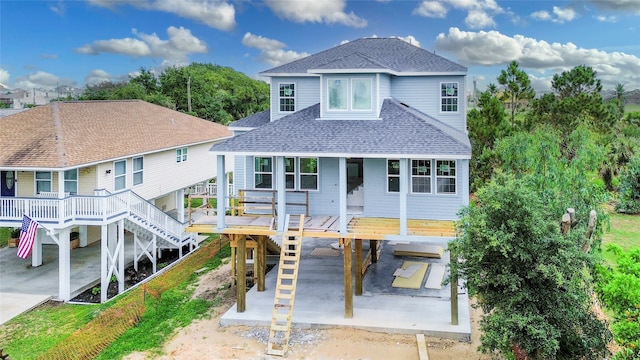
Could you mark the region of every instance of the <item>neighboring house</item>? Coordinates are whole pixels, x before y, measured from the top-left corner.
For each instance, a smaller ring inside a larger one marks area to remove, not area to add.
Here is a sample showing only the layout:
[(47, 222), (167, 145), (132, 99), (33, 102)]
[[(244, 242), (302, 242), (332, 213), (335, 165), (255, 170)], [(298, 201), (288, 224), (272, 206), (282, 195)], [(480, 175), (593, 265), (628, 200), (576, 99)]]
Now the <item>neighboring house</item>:
[[(271, 109), (234, 122), (229, 126), (235, 136), (210, 148), (218, 158), (218, 172), (225, 172), (224, 155), (235, 155), (234, 184), (235, 190), (244, 189), (244, 204), (254, 191), (273, 191), (275, 211), (268, 212), (275, 220), (275, 225), (267, 228), (240, 226), (224, 214), (224, 193), (218, 192), (218, 212), (214, 225), (193, 225), (191, 231), (215, 232), (233, 235), (280, 235), (286, 228), (284, 214), (307, 213), (311, 218), (325, 215), (337, 217), (336, 226), (317, 232), (305, 228), (304, 236), (339, 238), (349, 248), (351, 238), (357, 242), (364, 239), (424, 241), (444, 235), (430, 230), (426, 220), (442, 221), (443, 227), (451, 229), (458, 212), (469, 200), (469, 164), (471, 148), (466, 128), (465, 83), (467, 68), (397, 38), (362, 38), (260, 73), (269, 79), (271, 90)], [(345, 301), (347, 305), (351, 290), (345, 284)], [(240, 303), (244, 295), (238, 291), (238, 310), (242, 311)], [(444, 232), (445, 237), (454, 236), (450, 229)], [(258, 208), (253, 214), (265, 213)], [(253, 213), (248, 207), (243, 214)], [(351, 271), (347, 263), (344, 271)]]
[(0, 118), (0, 227), (20, 227), (24, 213), (40, 223), (31, 261), (34, 267), (42, 264), (42, 243), (56, 243), (59, 247), (59, 297), (63, 300), (70, 300), (70, 234), (78, 232), (80, 247), (102, 239), (102, 292), (104, 302), (109, 278), (115, 275), (123, 292), (124, 286), (122, 256), (125, 229), (134, 234), (136, 253), (148, 256), (155, 266), (156, 249), (167, 248), (193, 248), (197, 245), (194, 234), (184, 232), (184, 189), (216, 177), (216, 165), (201, 166), (210, 160), (209, 148), (218, 141), (232, 136), (225, 126), (139, 100), (125, 101), (96, 101), (56, 102)]

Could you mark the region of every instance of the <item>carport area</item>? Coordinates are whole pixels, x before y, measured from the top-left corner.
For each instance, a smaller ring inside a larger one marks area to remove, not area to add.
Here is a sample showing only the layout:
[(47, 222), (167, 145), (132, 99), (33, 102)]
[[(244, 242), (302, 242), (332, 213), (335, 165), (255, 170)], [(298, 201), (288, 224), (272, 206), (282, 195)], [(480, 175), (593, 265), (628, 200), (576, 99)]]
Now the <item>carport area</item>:
[[(398, 242), (382, 241), (378, 262), (370, 265), (363, 282), (363, 295), (353, 297), (353, 318), (345, 318), (345, 311), (342, 250), (332, 250), (336, 239), (324, 238), (304, 238), (299, 268), (295, 301), (291, 326), (299, 328), (316, 328), (347, 327), (386, 333), (421, 333), (427, 335), (464, 341), (470, 341), (471, 330), (469, 300), (464, 288), (458, 287), (459, 325), (452, 325), (450, 304), (451, 294), (449, 284), (439, 289), (425, 288), (431, 269), (437, 268), (431, 265), (448, 265), (449, 257), (446, 250), (441, 259), (406, 256), (395, 256), (392, 251)], [(271, 323), (277, 274), (277, 267), (266, 274), (265, 283), (266, 289), (262, 292), (257, 292), (257, 286), (253, 286), (246, 295), (246, 311), (238, 313), (235, 305), (222, 316), (220, 321), (222, 326), (240, 325), (269, 327)], [(394, 273), (406, 261), (428, 263), (427, 272), (418, 289), (393, 287)], [(363, 241), (363, 252), (368, 252), (368, 241)], [(444, 239), (440, 244), (446, 249), (446, 243)]]

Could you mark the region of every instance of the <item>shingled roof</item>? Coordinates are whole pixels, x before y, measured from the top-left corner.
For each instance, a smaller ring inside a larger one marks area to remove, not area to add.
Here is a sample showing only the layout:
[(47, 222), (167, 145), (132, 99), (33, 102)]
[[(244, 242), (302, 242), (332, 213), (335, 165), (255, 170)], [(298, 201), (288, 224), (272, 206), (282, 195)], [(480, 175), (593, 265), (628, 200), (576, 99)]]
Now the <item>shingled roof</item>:
[(0, 166), (19, 168), (65, 168), (134, 155), (153, 152), (230, 137), (231, 133), (225, 126), (140, 100), (125, 100), (121, 101), (95, 101), (55, 102), (48, 105), (38, 107), (0, 119), (0, 143), (2, 147), (0, 154)]
[(337, 71), (348, 69), (357, 70), (366, 70), (393, 73), (397, 75), (404, 73), (413, 75), (422, 73), (427, 74), (452, 73), (466, 74), (467, 68), (436, 54), (396, 38), (361, 38), (286, 64), (261, 72), (262, 76), (274, 76), (280, 74), (301, 74)]
[(275, 121), (212, 146), (211, 151), (215, 153), (222, 153), (252, 155), (267, 155), (309, 156), (311, 155), (365, 157), (388, 156), (428, 157), (432, 156), (469, 159), (471, 155), (471, 148), (467, 135), (442, 122), (392, 99), (385, 99), (380, 114), (381, 120), (319, 120), (319, 104), (311, 106)]

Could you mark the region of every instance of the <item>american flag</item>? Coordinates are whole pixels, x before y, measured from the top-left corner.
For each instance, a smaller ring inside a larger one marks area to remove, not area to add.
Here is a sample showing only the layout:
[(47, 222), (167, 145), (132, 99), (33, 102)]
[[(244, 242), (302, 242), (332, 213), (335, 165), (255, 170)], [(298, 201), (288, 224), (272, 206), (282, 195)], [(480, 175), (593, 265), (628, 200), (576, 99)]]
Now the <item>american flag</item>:
[(24, 215), (23, 218), (21, 231), (19, 241), (17, 256), (21, 258), (26, 259), (31, 253), (35, 239), (38, 226), (38, 223), (30, 218), (26, 215)]

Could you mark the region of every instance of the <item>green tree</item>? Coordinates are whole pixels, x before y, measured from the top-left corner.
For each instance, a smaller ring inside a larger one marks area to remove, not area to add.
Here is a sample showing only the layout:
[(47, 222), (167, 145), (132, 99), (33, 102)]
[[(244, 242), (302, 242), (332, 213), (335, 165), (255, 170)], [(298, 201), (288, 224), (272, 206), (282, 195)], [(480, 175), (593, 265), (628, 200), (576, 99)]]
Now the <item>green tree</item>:
[(589, 256), (581, 251), (583, 231), (572, 231), (565, 235), (560, 233), (558, 219), (527, 179), (502, 174), (477, 192), (477, 202), (464, 209), (459, 225), (459, 235), (450, 245), (450, 250), (465, 260), (451, 262), (452, 271), (461, 275), (470, 294), (476, 296), (485, 314), (480, 323), (482, 331), (480, 350), (486, 353), (512, 354), (515, 350), (526, 353), (530, 359), (602, 359), (607, 352), (606, 346), (611, 337), (606, 325), (599, 321), (591, 310), (588, 292), (589, 282), (583, 274)]
[(158, 80), (154, 73), (150, 70), (144, 69), (146, 68), (141, 67), (138, 74), (134, 76), (129, 76), (129, 82), (132, 83), (141, 85), (145, 89), (145, 93), (149, 95), (158, 93), (160, 89)]
[(509, 108), (511, 113), (511, 125), (515, 126), (515, 117), (535, 96), (535, 92), (531, 86), (530, 80), (526, 72), (522, 71), (516, 61), (512, 61), (508, 66), (506, 70), (502, 70), (499, 76), (497, 77), (498, 83), (504, 87), (504, 92), (502, 93), (501, 100), (505, 101), (509, 104)]
[(631, 213), (634, 214), (640, 213), (640, 154), (635, 154), (631, 159), (622, 173), (620, 177), (619, 196), (619, 201), (616, 207), (617, 212)]

